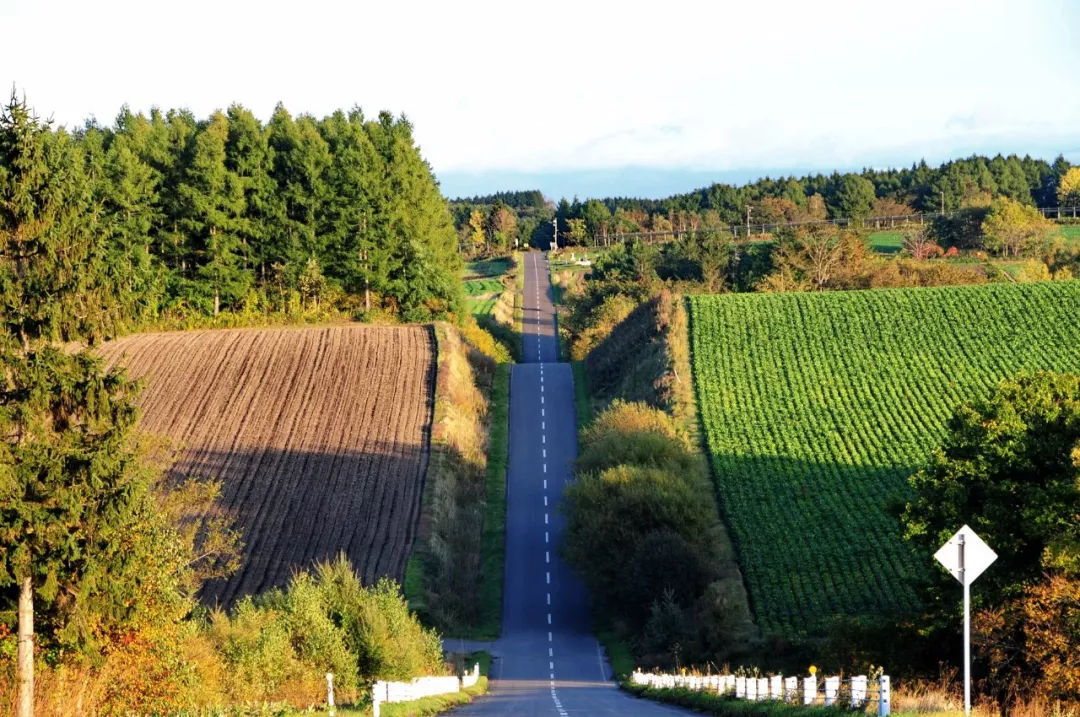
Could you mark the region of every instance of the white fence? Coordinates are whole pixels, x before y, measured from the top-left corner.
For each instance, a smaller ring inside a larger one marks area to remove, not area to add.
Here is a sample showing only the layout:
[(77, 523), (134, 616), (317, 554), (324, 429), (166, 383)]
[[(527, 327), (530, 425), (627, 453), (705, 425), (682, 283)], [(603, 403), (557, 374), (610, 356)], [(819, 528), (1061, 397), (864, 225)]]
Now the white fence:
[(443, 677), (425, 677), (415, 678), (409, 682), (393, 682), (377, 681), (372, 688), (372, 704), (374, 717), (380, 717), (380, 704), (412, 701), (426, 697), (458, 692), (476, 684), (480, 677), (479, 664), (474, 664), (473, 670), (460, 677), (451, 676)]
[(812, 676), (803, 678), (777, 676), (756, 678), (731, 675), (710, 675), (704, 676), (655, 674), (636, 671), (631, 676), (631, 683), (656, 688), (677, 688), (695, 691), (707, 691), (753, 701), (775, 700), (806, 705), (844, 706), (856, 709), (876, 708), (876, 714), (882, 716), (891, 715), (891, 693), (890, 678), (884, 675), (873, 681), (864, 676), (855, 676), (848, 679), (837, 677), (827, 677), (822, 680), (820, 690), (818, 678)]

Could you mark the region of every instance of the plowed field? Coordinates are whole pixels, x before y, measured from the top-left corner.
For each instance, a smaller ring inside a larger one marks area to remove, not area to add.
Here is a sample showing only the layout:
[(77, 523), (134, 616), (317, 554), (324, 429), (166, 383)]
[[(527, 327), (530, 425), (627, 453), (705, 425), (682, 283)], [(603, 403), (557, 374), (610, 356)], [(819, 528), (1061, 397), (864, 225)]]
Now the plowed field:
[(146, 377), (141, 425), (148, 432), (169, 437), (182, 452), (174, 469), (179, 475), (214, 477), (223, 480), (222, 506), (236, 514), (246, 543), (242, 568), (228, 581), (212, 581), (204, 590), (204, 601), (226, 605), (240, 597), (286, 583), (293, 570), (344, 551), (366, 582), (385, 575), (401, 580), (416, 530), (430, 438), (434, 356), (434, 343), (426, 327), (348, 327), (180, 332), (130, 336), (103, 346), (105, 359), (127, 366), (132, 377)]

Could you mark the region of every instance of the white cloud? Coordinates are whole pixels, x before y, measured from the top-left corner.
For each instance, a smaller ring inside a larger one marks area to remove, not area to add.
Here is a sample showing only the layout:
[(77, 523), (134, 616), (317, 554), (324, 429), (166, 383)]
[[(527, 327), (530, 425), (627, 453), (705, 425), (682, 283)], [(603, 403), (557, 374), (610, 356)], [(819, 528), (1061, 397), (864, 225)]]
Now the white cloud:
[(319, 114), (360, 103), (371, 116), (383, 108), (410, 115), (425, 154), (438, 171), (540, 171), (635, 166), (729, 169), (748, 167), (848, 166), (886, 155), (933, 156), (989, 138), (1020, 143), (1080, 138), (1080, 100), (1078, 14), (1065, 0), (1020, 3), (986, 0), (912, 0), (903, 4), (844, 0), (828, 2), (596, 2), (556, 0), (543, 4), (495, 2), (308, 2), (58, 3), (6, 0), (0, 10), (5, 46), (1, 79), (18, 84), (40, 111), (74, 126), (91, 114), (108, 123), (124, 102), (134, 109), (186, 106), (200, 116), (238, 100), (266, 119), (279, 99), (292, 111)]

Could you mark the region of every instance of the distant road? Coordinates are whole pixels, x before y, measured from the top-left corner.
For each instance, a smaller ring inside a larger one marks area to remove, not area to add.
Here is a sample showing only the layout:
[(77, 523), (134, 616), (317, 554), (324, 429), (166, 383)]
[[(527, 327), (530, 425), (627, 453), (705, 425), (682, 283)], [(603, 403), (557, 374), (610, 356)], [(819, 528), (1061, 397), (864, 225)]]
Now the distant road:
[(490, 648), (496, 657), (492, 667), (491, 694), (454, 713), (462, 715), (628, 715), (635, 717), (690, 714), (684, 711), (633, 697), (619, 690), (611, 679), (611, 671), (591, 630), (588, 598), (583, 586), (555, 554), (563, 524), (556, 512), (563, 488), (570, 479), (577, 448), (573, 377), (570, 366), (559, 361), (554, 312), (547, 260), (538, 252), (525, 255), (524, 314), (524, 362), (512, 367), (506, 556), (502, 638)]

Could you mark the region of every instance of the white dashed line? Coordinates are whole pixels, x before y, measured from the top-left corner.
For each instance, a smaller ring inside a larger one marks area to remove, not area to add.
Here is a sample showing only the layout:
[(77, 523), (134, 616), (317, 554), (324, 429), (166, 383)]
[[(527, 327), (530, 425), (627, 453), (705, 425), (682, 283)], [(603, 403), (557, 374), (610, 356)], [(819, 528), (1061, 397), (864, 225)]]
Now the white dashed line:
[(550, 626), (552, 623), (551, 613), (548, 613), (547, 616), (547, 621)]
[(548, 524), (548, 515), (549, 514), (545, 513), (544, 520), (545, 520), (545, 524)]
[(550, 572), (547, 572), (546, 574), (546, 578), (547, 584), (550, 584)]
[(543, 472), (546, 473), (547, 471), (546, 463), (544, 463), (543, 466)]
[(544, 497), (544, 504), (546, 508), (548, 505), (548, 500), (546, 494)]
[(547, 488), (547, 482), (545, 478), (543, 481), (543, 486), (546, 491)]
[(550, 564), (550, 553), (549, 551), (545, 551), (545, 562), (549, 564)]
[(545, 543), (548, 543), (549, 541), (549, 534), (546, 530), (545, 532)]
[(546, 449), (542, 449), (543, 457), (544, 458), (546, 459)]

